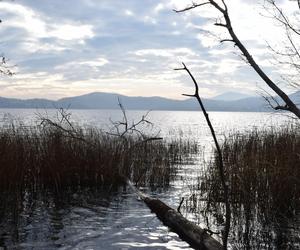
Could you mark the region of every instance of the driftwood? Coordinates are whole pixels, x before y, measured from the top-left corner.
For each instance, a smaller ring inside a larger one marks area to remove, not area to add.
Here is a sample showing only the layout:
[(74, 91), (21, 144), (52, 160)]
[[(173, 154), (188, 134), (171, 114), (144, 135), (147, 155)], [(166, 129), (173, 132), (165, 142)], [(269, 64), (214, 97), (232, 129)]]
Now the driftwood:
[(177, 233), (180, 238), (186, 242), (195, 249), (204, 250), (219, 250), (223, 249), (223, 246), (207, 232), (207, 230), (203, 229), (185, 218), (178, 212), (174, 209), (170, 207), (160, 200), (152, 198), (139, 191), (130, 181), (127, 181), (128, 185), (130, 186), (145, 203), (150, 209), (154, 213), (155, 213), (159, 220), (163, 222), (163, 224), (169, 227), (173, 232)]

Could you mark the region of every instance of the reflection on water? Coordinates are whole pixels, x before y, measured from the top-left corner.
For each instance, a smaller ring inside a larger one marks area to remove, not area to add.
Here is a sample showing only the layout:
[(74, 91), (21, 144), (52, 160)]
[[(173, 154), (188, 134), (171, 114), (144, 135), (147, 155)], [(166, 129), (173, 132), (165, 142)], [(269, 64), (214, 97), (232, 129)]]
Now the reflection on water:
[[(166, 137), (175, 136), (182, 136), (187, 137), (192, 136), (201, 139), (201, 136), (210, 134), (205, 120), (201, 112), (193, 111), (152, 111), (147, 116), (148, 120), (155, 124), (154, 128), (148, 127), (146, 128), (149, 133), (152, 128), (155, 132), (160, 131), (162, 135)], [(253, 127), (260, 128), (265, 128), (278, 125), (279, 126), (283, 125), (290, 120), (287, 116), (279, 113), (255, 112), (209, 112), (209, 116), (216, 131), (220, 135), (230, 132), (239, 131), (250, 131)], [(69, 110), (72, 114), (72, 120), (83, 126), (92, 126), (99, 127), (108, 132), (112, 125), (110, 121), (118, 121), (122, 120), (122, 114), (120, 110)], [(53, 117), (56, 117), (56, 110), (30, 109), (0, 109), (0, 123), (4, 117), (22, 121), (25, 124), (36, 124), (40, 121), (37, 120), (38, 115)], [(142, 116), (146, 114), (146, 111), (139, 111), (127, 110), (128, 121), (138, 121)]]
[[(86, 190), (65, 192), (59, 196), (50, 192), (40, 194), (34, 197), (28, 197), (26, 193), (20, 197), (14, 196), (14, 200), (11, 200), (12, 205), (6, 204), (5, 210), (2, 206), (1, 212), (6, 216), (1, 220), (0, 237), (0, 246), (19, 249), (51, 249), (55, 248), (64, 249), (129, 249), (133, 248), (162, 249), (188, 249), (188, 245), (180, 241), (176, 235), (168, 232), (142, 202), (138, 200), (135, 195), (125, 190), (110, 191)], [(16, 198), (19, 202), (16, 206)]]
[[(147, 249), (189, 249), (188, 245), (180, 240), (175, 234), (169, 232), (167, 228), (162, 225), (143, 203), (129, 190), (102, 191), (98, 190), (81, 190), (73, 191), (69, 190), (59, 196), (51, 192), (30, 196), (25, 192), (21, 194), (0, 194), (11, 200), (0, 204), (0, 247), (6, 247), (10, 249)], [(163, 137), (170, 139), (177, 137), (196, 139), (201, 147), (205, 147), (204, 159), (210, 159), (212, 141), (204, 119), (199, 112), (152, 111), (149, 118), (157, 127), (146, 129), (155, 133), (160, 130)], [(274, 125), (282, 125), (287, 121), (286, 117), (274, 115), (267, 113), (243, 113), (211, 112), (210, 116), (220, 139), (226, 134), (233, 131), (243, 131), (250, 130), (253, 126), (264, 128)], [(199, 166), (191, 165), (183, 168), (177, 178), (167, 190), (148, 191), (151, 195), (159, 197), (174, 207), (178, 206), (181, 197), (190, 194), (189, 186), (197, 183), (196, 179), (199, 175)], [(73, 119), (81, 125), (101, 127), (108, 132), (110, 125), (109, 118), (115, 121), (121, 119), (121, 113), (117, 110), (73, 110)], [(0, 110), (0, 119), (6, 112), (19, 117), (23, 123), (28, 125), (36, 123), (35, 110)], [(245, 220), (245, 224), (237, 224), (237, 232), (249, 232), (243, 234), (245, 242), (250, 241), (247, 236), (254, 237), (259, 225), (255, 224), (257, 220)], [(279, 236), (284, 237), (289, 234), (294, 236), (298, 233), (287, 225), (291, 224), (287, 221), (278, 221), (278, 229), (276, 241), (281, 241)], [(138, 119), (146, 112), (140, 111), (128, 111), (129, 119)], [(257, 241), (260, 249), (273, 249)], [(237, 245), (237, 248), (253, 249), (253, 246), (246, 247)], [(194, 219), (192, 211), (185, 215)], [(50, 117), (54, 111), (47, 111)], [(45, 111), (37, 111), (41, 114)]]

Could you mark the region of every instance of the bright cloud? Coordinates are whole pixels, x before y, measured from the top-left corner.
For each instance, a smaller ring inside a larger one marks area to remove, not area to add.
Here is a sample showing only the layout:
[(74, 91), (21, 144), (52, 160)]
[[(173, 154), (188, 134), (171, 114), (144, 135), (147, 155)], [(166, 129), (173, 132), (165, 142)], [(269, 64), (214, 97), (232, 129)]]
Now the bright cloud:
[(101, 67), (109, 63), (109, 61), (105, 58), (95, 58), (97, 59), (89, 60), (81, 60), (69, 62), (61, 65), (59, 65), (55, 68), (57, 69), (62, 69), (64, 70), (69, 69), (73, 69), (76, 67), (86, 66), (90, 67), (94, 67), (96, 68)]
[(183, 48), (169, 49), (165, 48), (167, 49), (145, 49), (136, 51), (134, 54), (138, 56), (149, 56), (168, 57), (172, 57), (181, 55), (192, 56), (196, 55), (196, 53), (192, 51), (192, 50), (188, 48)]
[(165, 8), (164, 4), (160, 3), (156, 5), (154, 9), (154, 12), (157, 13), (158, 13), (164, 9), (165, 9)]
[(125, 10), (125, 15), (130, 16), (134, 16), (134, 13), (130, 10), (126, 9), (128, 10)]
[(34, 12), (31, 8), (25, 7), (20, 4), (8, 3), (0, 3), (0, 10), (8, 12), (12, 14), (12, 18), (5, 22), (5, 28), (21, 28), (25, 30), (34, 37), (39, 38), (51, 38), (51, 37), (64, 40), (84, 39), (93, 38), (94, 34), (92, 25), (82, 25), (78, 23), (74, 24), (68, 24), (60, 23), (54, 20), (47, 20), (47, 18), (42, 16), (38, 13)]
[(90, 25), (75, 25), (66, 24), (62, 25), (55, 25), (52, 29), (48, 34), (51, 38), (51, 36), (59, 39), (66, 40), (84, 39), (91, 38), (94, 36), (94, 32), (92, 30), (92, 26)]
[[(183, 13), (177, 14), (172, 10), (185, 8), (191, 1), (173, 0), (131, 0), (127, 1), (117, 0), (74, 0), (70, 6), (69, 1), (51, 0), (38, 1), (32, 0), (0, 1), (1, 18), (4, 22), (0, 24), (1, 49), (13, 64), (17, 65), (18, 73), (11, 78), (1, 77), (0, 96), (41, 97), (55, 98), (95, 91), (118, 92), (131, 95), (159, 95), (181, 99), (181, 93), (190, 91), (193, 87), (188, 76), (183, 72), (173, 71), (174, 68), (180, 67), (183, 60), (201, 83), (202, 93), (207, 96), (234, 89), (238, 91), (253, 91), (261, 81), (249, 66), (240, 59), (238, 50), (230, 43), (219, 44), (219, 39), (228, 37), (227, 30), (213, 25), (220, 13), (207, 6)], [(234, 0), (227, 1), (234, 29), (254, 57), (274, 78), (278, 78), (279, 74), (288, 72), (288, 68), (275, 68), (266, 46), (266, 40), (280, 46), (283, 38), (281, 28), (275, 25), (272, 19), (266, 18), (260, 14), (264, 11), (258, 1)], [(296, 1), (281, 0), (281, 7), (289, 13), (294, 13)]]
[(21, 28), (27, 31), (31, 34), (37, 37), (41, 37), (46, 36), (47, 31), (46, 28), (46, 23), (42, 21), (38, 15), (32, 10), (31, 9), (20, 4), (9, 3), (3, 2), (4, 3), (0, 3), (0, 9), (1, 11), (10, 13), (12, 15), (10, 19), (5, 21), (4, 26), (5, 28), (10, 27), (14, 27)]

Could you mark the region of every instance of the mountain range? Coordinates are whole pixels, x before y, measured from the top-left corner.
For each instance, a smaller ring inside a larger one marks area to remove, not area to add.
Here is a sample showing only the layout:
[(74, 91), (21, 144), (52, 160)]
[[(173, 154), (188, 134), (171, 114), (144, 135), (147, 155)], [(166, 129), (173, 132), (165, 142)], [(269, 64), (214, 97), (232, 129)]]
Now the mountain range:
[[(199, 106), (194, 98), (190, 98), (185, 100), (177, 100), (160, 97), (131, 97), (113, 93), (94, 92), (87, 94), (78, 96), (63, 98), (55, 101), (46, 99), (21, 99), (0, 97), (0, 108), (41, 108), (45, 109), (58, 108), (85, 109), (118, 109), (118, 98), (125, 108), (131, 110), (199, 110)], [(255, 112), (264, 111), (270, 111), (271, 109), (265, 100), (261, 97), (244, 95), (239, 93), (229, 92), (209, 99), (203, 99), (203, 103), (208, 111), (257, 111)], [(290, 94), (290, 98), (296, 103), (300, 104), (300, 91)]]

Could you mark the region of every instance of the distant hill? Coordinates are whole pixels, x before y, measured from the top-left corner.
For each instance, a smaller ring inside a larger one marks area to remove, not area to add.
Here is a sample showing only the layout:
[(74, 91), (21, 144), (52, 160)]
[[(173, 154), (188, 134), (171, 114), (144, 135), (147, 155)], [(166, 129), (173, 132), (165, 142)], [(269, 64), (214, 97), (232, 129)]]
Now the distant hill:
[(13, 98), (8, 98), (0, 97), (0, 108), (54, 108), (56, 103), (57, 102), (45, 99), (29, 99), (25, 100)]
[(250, 95), (249, 95), (236, 92), (227, 92), (213, 97), (211, 99), (215, 100), (228, 101), (234, 101), (246, 98), (254, 97)]
[[(63, 98), (56, 101), (44, 99), (29, 99), (25, 100), (13, 98), (8, 98), (0, 97), (0, 108), (59, 108), (61, 107), (66, 108), (68, 107), (74, 109), (118, 109), (118, 97), (126, 109), (133, 110), (199, 110), (199, 106), (194, 98), (183, 100), (177, 100), (159, 97), (131, 97), (114, 93), (95, 92), (79, 96)], [(270, 108), (262, 97), (246, 97), (238, 98), (245, 95), (231, 92), (209, 99), (202, 99), (208, 111), (270, 111)], [(290, 96), (296, 103), (300, 103), (300, 90)]]

